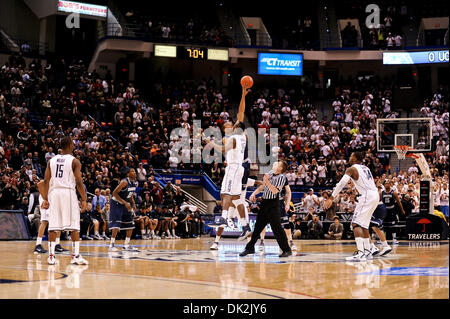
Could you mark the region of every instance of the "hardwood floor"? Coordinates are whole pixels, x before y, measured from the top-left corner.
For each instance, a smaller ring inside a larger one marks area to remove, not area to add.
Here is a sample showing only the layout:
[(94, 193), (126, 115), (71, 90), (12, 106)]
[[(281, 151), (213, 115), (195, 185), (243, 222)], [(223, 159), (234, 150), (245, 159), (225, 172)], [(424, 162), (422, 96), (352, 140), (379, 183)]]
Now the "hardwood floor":
[[(0, 241), (0, 298), (37, 299), (41, 298), (60, 299), (91, 299), (157, 298), (186, 299), (194, 298), (205, 299), (262, 299), (267, 298), (350, 299), (449, 299), (449, 241), (433, 242), (401, 241), (387, 256), (364, 262), (346, 262), (345, 257), (352, 254), (355, 249), (354, 241), (295, 240), (298, 249), (295, 256), (278, 258), (279, 251), (275, 240), (266, 240), (265, 252), (261, 252), (256, 244), (256, 254), (243, 257), (238, 256), (246, 244), (232, 239), (222, 239), (218, 252), (209, 250), (213, 238), (203, 237), (198, 239), (135, 240), (131, 242), (141, 251), (137, 253), (108, 253), (108, 241), (82, 241), (80, 245), (81, 254), (90, 262), (87, 266), (70, 265), (70, 252), (57, 256), (58, 264), (51, 266), (47, 264), (47, 254), (35, 255), (33, 251), (35, 243), (30, 241)], [(72, 243), (63, 241), (62, 246), (70, 250)], [(47, 241), (43, 245), (47, 250)]]

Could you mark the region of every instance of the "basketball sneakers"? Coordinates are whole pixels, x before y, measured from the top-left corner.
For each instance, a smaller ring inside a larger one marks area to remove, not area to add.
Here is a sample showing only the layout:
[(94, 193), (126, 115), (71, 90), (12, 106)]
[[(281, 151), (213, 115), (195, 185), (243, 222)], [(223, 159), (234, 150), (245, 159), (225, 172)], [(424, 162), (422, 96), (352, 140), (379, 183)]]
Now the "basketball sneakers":
[(243, 227), (243, 230), (241, 234), (238, 238), (238, 241), (241, 241), (246, 239), (251, 233), (251, 229), (249, 224), (247, 224), (247, 225)]
[(134, 252), (139, 252), (139, 250), (137, 248), (130, 245), (128, 246), (123, 246), (123, 250), (122, 248), (123, 251)]
[(380, 251), (379, 250), (375, 245), (376, 244), (372, 243), (371, 249), (371, 253), (373, 257), (374, 256), (378, 255)]
[(48, 260), (47, 260), (49, 265), (55, 265), (57, 261), (56, 262), (56, 258), (55, 255), (51, 254), (50, 254), (48, 258)]
[(357, 250), (359, 251), (355, 251), (353, 255), (345, 258), (348, 261), (366, 261), (366, 255), (363, 251)]
[(38, 245), (37, 244), (34, 250), (34, 254), (43, 254), (49, 252), (43, 248), (41, 244)]
[(379, 254), (379, 256), (384, 256), (391, 252), (392, 250), (392, 248), (388, 245), (386, 246), (384, 246)]
[(68, 251), (68, 250), (63, 248), (60, 244), (57, 244), (55, 247), (55, 253), (62, 253)]
[(77, 255), (72, 255), (72, 258), (70, 264), (83, 265), (88, 265), (88, 261), (85, 259), (79, 254)]

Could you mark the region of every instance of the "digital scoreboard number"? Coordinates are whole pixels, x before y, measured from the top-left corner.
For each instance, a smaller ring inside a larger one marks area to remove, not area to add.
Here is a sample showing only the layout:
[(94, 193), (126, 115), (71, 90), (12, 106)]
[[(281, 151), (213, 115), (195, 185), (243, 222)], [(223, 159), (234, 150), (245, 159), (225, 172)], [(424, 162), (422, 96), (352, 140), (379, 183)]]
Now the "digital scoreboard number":
[(178, 52), (177, 57), (182, 58), (194, 60), (206, 60), (207, 58), (207, 50), (206, 48), (192, 47), (178, 47)]

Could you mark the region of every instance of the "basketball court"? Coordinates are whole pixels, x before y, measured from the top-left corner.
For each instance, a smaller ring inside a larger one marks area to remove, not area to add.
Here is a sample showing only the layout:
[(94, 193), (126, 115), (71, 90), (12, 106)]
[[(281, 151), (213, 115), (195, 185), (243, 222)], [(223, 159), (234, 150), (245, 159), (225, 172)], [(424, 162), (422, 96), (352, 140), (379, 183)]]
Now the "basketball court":
[(57, 255), (58, 264), (52, 266), (47, 264), (47, 254), (33, 255), (34, 242), (22, 241), (0, 241), (0, 299), (116, 299), (120, 298), (139, 299), (210, 299), (214, 298), (235, 299), (404, 299), (449, 299), (449, 250), (448, 241), (402, 241), (386, 256), (363, 262), (346, 262), (345, 257), (351, 255), (355, 249), (354, 240), (331, 241), (319, 240), (296, 240), (298, 251), (288, 258), (278, 258), (279, 249), (275, 239), (267, 239), (264, 252), (260, 252), (258, 245), (254, 246), (257, 254), (239, 258), (239, 254), (244, 248), (244, 243), (231, 239), (223, 239), (218, 251), (208, 250), (214, 238), (204, 237), (198, 239), (140, 240), (132, 242), (141, 251), (136, 253), (108, 253), (108, 241), (81, 241), (80, 252), (90, 262), (88, 266), (70, 265), (70, 240), (61, 243), (69, 252), (63, 255)]

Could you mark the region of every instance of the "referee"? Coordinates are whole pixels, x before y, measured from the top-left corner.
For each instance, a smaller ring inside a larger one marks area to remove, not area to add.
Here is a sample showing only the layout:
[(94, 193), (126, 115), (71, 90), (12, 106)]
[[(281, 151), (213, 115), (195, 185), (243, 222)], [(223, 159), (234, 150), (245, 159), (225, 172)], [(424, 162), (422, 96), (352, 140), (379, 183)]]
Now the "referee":
[[(273, 168), (269, 173), (264, 176), (263, 184), (254, 191), (250, 198), (252, 202), (256, 202), (256, 195), (263, 191), (263, 198), (260, 211), (257, 216), (255, 225), (251, 239), (247, 244), (244, 251), (240, 253), (240, 256), (244, 256), (255, 253), (254, 246), (260, 236), (261, 232), (269, 222), (279, 246), (283, 252), (278, 257), (287, 257), (293, 254), (288, 243), (287, 237), (281, 225), (280, 200), (280, 192), (285, 186), (286, 190), (290, 192), (289, 184), (286, 177), (284, 174), (287, 168), (287, 163), (283, 161), (274, 162)], [(289, 210), (289, 201), (286, 206)]]

